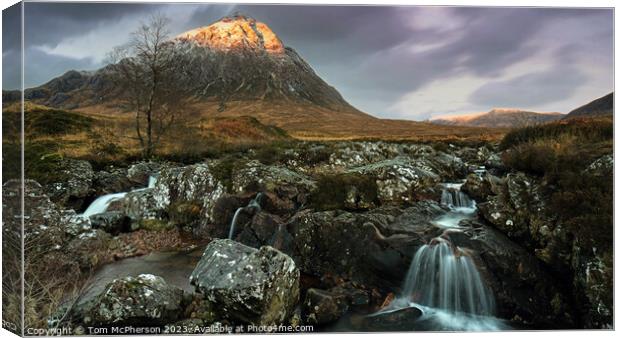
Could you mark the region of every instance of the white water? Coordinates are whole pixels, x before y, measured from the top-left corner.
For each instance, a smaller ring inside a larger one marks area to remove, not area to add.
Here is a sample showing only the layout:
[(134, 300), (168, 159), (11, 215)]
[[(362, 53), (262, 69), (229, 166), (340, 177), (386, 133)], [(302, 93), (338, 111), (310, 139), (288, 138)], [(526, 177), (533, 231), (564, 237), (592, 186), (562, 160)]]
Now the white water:
[(465, 194), (461, 190), (463, 183), (444, 183), (443, 186), (441, 201), (441, 204), (446, 206), (455, 211), (459, 212), (468, 213), (476, 211), (476, 203)]
[(83, 213), (81, 217), (87, 218), (93, 215), (105, 212), (110, 204), (112, 202), (124, 198), (127, 192), (121, 192), (119, 193), (109, 194), (101, 196), (94, 200)]
[(461, 191), (462, 183), (444, 183), (442, 193), (441, 204), (449, 208), (451, 210), (434, 221), (436, 225), (442, 228), (459, 228), (459, 222), (464, 219), (472, 218), (475, 214), (477, 209), (476, 204), (471, 198)]
[[(117, 200), (124, 198), (127, 192), (120, 192), (111, 194), (103, 195), (94, 200), (81, 215), (84, 218), (88, 218), (93, 215), (105, 212), (111, 203)], [(150, 188), (154, 187), (157, 181), (156, 177), (149, 176), (148, 184), (146, 188), (140, 188), (132, 191), (141, 191)]]
[(235, 232), (237, 221), (239, 215), (242, 211), (252, 209), (256, 212), (261, 210), (260, 200), (263, 196), (262, 192), (259, 192), (255, 197), (255, 198), (250, 201), (247, 206), (241, 207), (236, 210), (232, 220), (231, 223), (229, 231), (228, 239), (233, 239)]
[(452, 313), (462, 312), (479, 315), (494, 315), (494, 297), (485, 285), (472, 259), (458, 248), (445, 239), (438, 237), (429, 244), (425, 245), (418, 249), (410, 266), (404, 285), (403, 297), (408, 298), (413, 302)]
[(154, 188), (157, 182), (157, 178), (153, 176), (149, 176), (147, 187), (148, 188)]
[[(472, 331), (492, 331), (510, 328), (494, 316), (495, 302), (493, 293), (485, 284), (472, 258), (464, 251), (443, 237), (437, 237), (417, 250), (411, 263), (404, 284), (402, 294), (381, 312), (392, 311), (408, 307), (417, 307), (424, 313), (415, 323), (422, 329), (431, 330)], [(441, 203), (451, 210), (434, 221), (437, 226), (451, 229), (445, 231), (461, 231), (459, 224), (461, 220), (473, 217), (476, 211), (476, 203), (459, 190), (463, 184), (445, 183)]]

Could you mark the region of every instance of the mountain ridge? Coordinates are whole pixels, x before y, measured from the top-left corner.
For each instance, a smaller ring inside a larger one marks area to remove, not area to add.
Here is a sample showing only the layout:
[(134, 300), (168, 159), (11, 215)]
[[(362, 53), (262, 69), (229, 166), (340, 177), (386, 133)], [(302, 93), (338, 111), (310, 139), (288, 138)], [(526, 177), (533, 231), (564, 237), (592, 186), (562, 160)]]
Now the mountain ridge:
[(430, 120), (431, 123), (446, 125), (494, 128), (511, 128), (528, 126), (557, 120), (563, 118), (564, 114), (553, 112), (535, 112), (512, 108), (494, 108), (487, 112), (482, 112), (463, 115), (447, 116), (435, 118)]
[(567, 114), (566, 118), (582, 117), (595, 116), (608, 115), (613, 114), (614, 96), (614, 92), (613, 92), (592, 101), (573, 110)]

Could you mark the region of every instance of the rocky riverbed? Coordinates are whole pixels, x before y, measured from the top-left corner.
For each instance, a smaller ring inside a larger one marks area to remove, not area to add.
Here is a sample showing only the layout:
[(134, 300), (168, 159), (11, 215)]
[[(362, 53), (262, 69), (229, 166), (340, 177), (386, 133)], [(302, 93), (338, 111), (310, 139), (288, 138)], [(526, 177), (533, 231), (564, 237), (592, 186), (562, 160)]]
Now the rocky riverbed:
[[(34, 243), (25, 253), (48, 264), (68, 265), (67, 272), (90, 275), (79, 294), (68, 295), (44, 318), (50, 327), (69, 326), (80, 332), (87, 326), (109, 327), (121, 325), (143, 326), (280, 325), (313, 325), (315, 330), (488, 330), (512, 328), (609, 328), (613, 310), (604, 287), (610, 269), (596, 251), (586, 251), (547, 209), (544, 179), (506, 168), (493, 145), (475, 147), (452, 145), (438, 147), (422, 144), (374, 142), (340, 142), (332, 143), (297, 143), (279, 150), (276, 158), (252, 151), (190, 164), (162, 162), (139, 162), (127, 167), (110, 167), (97, 171), (86, 161), (65, 159), (65, 180), (43, 186), (31, 180), (25, 181), (25, 239)], [(3, 190), (4, 218), (19, 214), (19, 181), (7, 181)], [(446, 249), (439, 259), (410, 271), (420, 251), (436, 252), (441, 246)], [(449, 275), (435, 269), (449, 260), (455, 269), (465, 269), (470, 279), (458, 281), (458, 270)], [(600, 158), (584, 170), (600, 170), (613, 165), (613, 158)], [(444, 312), (467, 324), (456, 327), (446, 326), (438, 320)], [(432, 291), (443, 286), (444, 279), (463, 291), (458, 295)], [(416, 287), (410, 287), (413, 277), (438, 276)], [(484, 297), (486, 307), (464, 306), (477, 297)], [(18, 230), (14, 226), (5, 227), (5, 233)], [(447, 298), (459, 305), (446, 305)], [(465, 325), (480, 321), (486, 325)]]

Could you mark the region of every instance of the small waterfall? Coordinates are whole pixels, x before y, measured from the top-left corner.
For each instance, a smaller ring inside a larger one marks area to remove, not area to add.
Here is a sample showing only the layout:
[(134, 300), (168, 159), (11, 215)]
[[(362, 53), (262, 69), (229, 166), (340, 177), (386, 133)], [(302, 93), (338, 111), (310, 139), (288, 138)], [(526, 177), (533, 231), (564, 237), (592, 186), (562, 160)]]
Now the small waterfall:
[(465, 313), (477, 315), (490, 316), (494, 313), (494, 296), (485, 285), (471, 257), (464, 253), (445, 239), (439, 237), (432, 240), (430, 244), (425, 245), (418, 249), (411, 264), (405, 281), (403, 298), (421, 305), (440, 309), (452, 313)]
[(443, 228), (459, 228), (459, 222), (465, 219), (473, 217), (476, 212), (476, 203), (467, 195), (461, 191), (462, 183), (444, 183), (441, 198), (441, 204), (449, 208), (451, 210), (434, 221), (435, 224)]
[(451, 208), (457, 208), (471, 209), (475, 208), (475, 202), (469, 198), (466, 194), (461, 191), (461, 187), (463, 184), (448, 183), (443, 185), (444, 186), (442, 191), (441, 204)]
[(82, 216), (87, 218), (95, 214), (102, 213), (106, 211), (111, 202), (124, 198), (127, 192), (120, 192), (122, 193), (117, 193), (104, 195), (99, 197), (93, 201), (83, 213)]
[(261, 210), (260, 202), (263, 196), (263, 192), (258, 192), (255, 198), (250, 201), (247, 206), (241, 207), (236, 210), (231, 223), (229, 231), (228, 239), (233, 239), (237, 222), (238, 217), (242, 211), (247, 210), (251, 210), (255, 212)]
[[(81, 215), (84, 218), (88, 218), (93, 215), (105, 212), (111, 203), (117, 200), (124, 198), (127, 192), (118, 192), (120, 193), (115, 193), (103, 195), (94, 200)], [(156, 177), (150, 176), (149, 177), (148, 183), (147, 187), (133, 190), (134, 191), (140, 191), (154, 187), (157, 181)]]
[(147, 188), (154, 188), (157, 182), (157, 178), (153, 176), (149, 176)]

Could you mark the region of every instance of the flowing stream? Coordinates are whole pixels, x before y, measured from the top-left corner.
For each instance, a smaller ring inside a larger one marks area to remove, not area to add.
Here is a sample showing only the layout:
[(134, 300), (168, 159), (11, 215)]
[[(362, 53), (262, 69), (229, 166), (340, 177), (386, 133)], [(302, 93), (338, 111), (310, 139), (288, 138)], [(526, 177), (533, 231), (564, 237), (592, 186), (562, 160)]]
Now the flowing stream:
[[(82, 217), (87, 218), (93, 215), (105, 212), (109, 206), (112, 202), (124, 198), (128, 192), (118, 192), (120, 193), (115, 193), (103, 195), (94, 200), (81, 215)], [(140, 191), (154, 187), (157, 181), (155, 177), (149, 176), (148, 184), (147, 187), (133, 190), (134, 191)]]
[(451, 210), (433, 222), (440, 228), (460, 228), (459, 224), (462, 220), (475, 218), (476, 212), (476, 203), (460, 190), (463, 183), (444, 183), (442, 193), (441, 204)]
[(247, 206), (241, 207), (236, 210), (230, 225), (228, 239), (233, 239), (235, 232), (238, 219), (239, 216), (242, 211), (251, 210), (256, 212), (261, 210), (260, 202), (264, 193), (260, 192), (255, 196), (255, 198), (250, 201)]
[[(422, 316), (416, 320), (416, 326), (423, 330), (474, 331), (490, 331), (508, 328), (502, 321), (494, 317), (495, 305), (493, 293), (485, 284), (472, 258), (462, 249), (454, 245), (447, 239), (440, 236), (435, 238), (418, 249), (415, 254), (404, 282), (402, 294), (387, 307), (375, 315), (415, 306), (423, 312)], [(476, 211), (476, 203), (460, 190), (462, 183), (445, 183), (443, 187), (441, 203), (450, 210), (435, 221), (435, 225), (448, 231), (461, 231), (459, 223), (463, 220), (475, 217)]]

